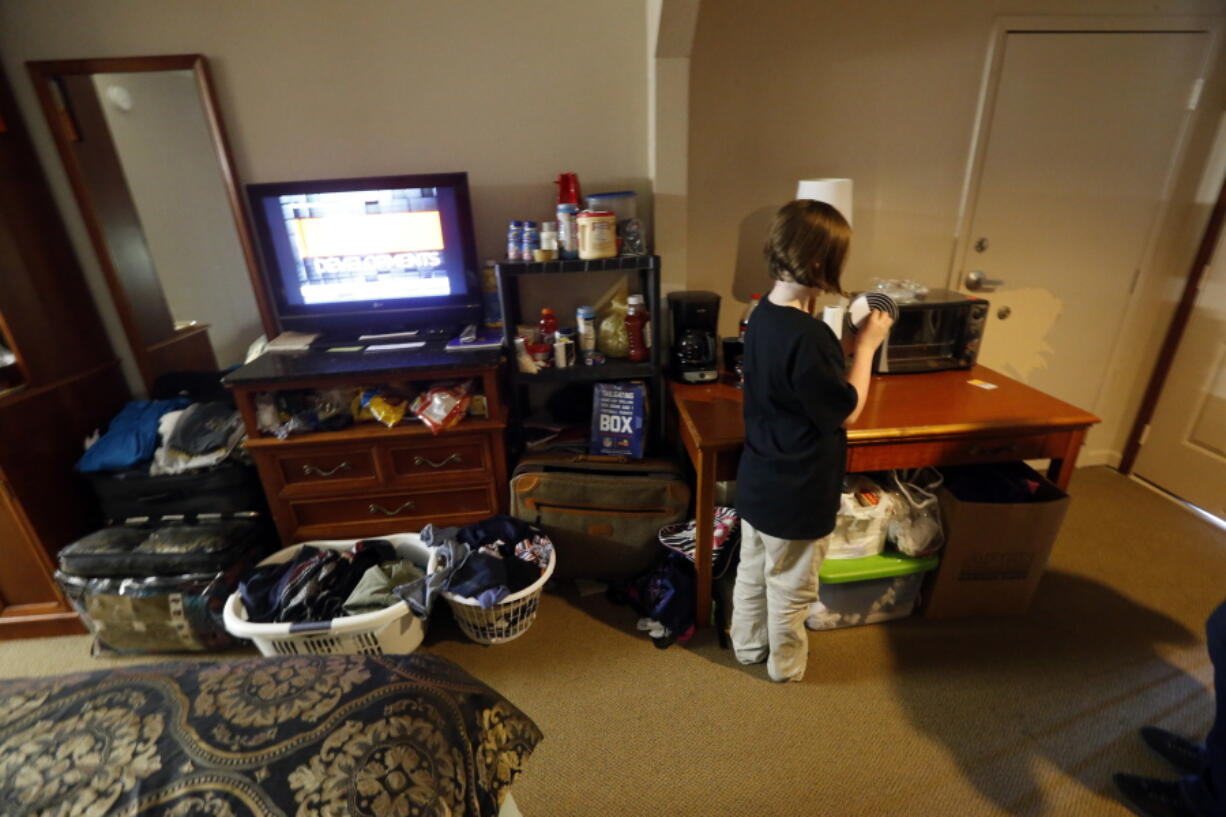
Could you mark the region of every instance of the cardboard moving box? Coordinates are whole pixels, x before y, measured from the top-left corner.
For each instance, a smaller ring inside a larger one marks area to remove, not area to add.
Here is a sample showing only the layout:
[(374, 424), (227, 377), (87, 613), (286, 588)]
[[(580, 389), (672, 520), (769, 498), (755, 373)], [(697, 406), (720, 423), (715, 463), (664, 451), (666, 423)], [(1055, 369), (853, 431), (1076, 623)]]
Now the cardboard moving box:
[(939, 568), (930, 577), (924, 592), (923, 615), (933, 618), (1024, 614), (1028, 610), (1068, 507), (1069, 497), (1024, 463), (1010, 463), (1004, 467), (1039, 484), (1030, 502), (979, 502), (962, 500), (943, 486), (938, 493), (946, 539)]

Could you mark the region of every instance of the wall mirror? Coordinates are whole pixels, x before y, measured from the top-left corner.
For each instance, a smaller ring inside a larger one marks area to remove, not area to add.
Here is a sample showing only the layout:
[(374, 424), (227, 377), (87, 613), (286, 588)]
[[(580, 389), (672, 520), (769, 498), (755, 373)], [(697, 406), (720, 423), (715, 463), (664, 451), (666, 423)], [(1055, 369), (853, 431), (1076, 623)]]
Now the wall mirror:
[(261, 322), (263, 291), (242, 202), (203, 55), (29, 62), (28, 67), (136, 362), (147, 387), (165, 372), (214, 370), (242, 362), (247, 345), (265, 329)]

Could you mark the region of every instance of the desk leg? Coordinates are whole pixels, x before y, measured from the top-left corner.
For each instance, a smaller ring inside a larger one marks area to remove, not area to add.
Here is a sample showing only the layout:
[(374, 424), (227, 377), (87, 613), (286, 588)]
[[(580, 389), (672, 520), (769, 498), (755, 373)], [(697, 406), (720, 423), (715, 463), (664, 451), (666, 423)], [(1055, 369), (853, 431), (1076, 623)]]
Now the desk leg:
[(1076, 464), (1076, 461), (1086, 433), (1084, 428), (1068, 433), (1067, 443), (1062, 456), (1051, 460), (1046, 477), (1062, 491), (1066, 491)]
[(716, 453), (699, 451), (695, 462), (697, 493), (695, 503), (696, 525), (695, 564), (697, 577), (695, 623), (697, 628), (709, 627), (711, 621), (712, 587), (712, 555), (711, 544), (713, 540), (714, 517), (715, 469)]

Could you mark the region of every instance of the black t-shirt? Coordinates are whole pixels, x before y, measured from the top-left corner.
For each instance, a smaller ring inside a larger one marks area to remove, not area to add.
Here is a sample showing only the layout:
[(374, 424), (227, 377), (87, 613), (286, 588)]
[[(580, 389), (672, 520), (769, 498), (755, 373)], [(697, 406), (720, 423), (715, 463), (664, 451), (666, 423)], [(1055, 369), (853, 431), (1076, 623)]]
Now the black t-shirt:
[(857, 392), (845, 377), (845, 359), (839, 340), (825, 323), (796, 308), (776, 305), (764, 297), (753, 313), (746, 333), (744, 356), (744, 414), (746, 439), (737, 477), (737, 508), (742, 517), (762, 533), (785, 539), (818, 539), (832, 532), (840, 500), (846, 460), (846, 434), (841, 425), (857, 404)]

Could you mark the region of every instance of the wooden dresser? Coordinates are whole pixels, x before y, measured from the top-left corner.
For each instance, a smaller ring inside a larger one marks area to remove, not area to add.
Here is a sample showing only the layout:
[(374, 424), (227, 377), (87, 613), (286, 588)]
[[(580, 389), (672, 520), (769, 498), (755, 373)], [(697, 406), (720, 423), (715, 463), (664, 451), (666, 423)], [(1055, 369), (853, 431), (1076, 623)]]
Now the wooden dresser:
[[(424, 349), (370, 353), (314, 351), (267, 354), (228, 375), (225, 382), (234, 392), (249, 435), (246, 447), (254, 458), (283, 544), (315, 539), (354, 538), (420, 530), (425, 524), (465, 525), (507, 510), (507, 473), (505, 438), (508, 414), (500, 395), (501, 350), (449, 353), (433, 342)], [(487, 417), (467, 417), (456, 426), (437, 436), (409, 414), (403, 423), (391, 428), (367, 421), (339, 431), (309, 433), (278, 439), (259, 430), (255, 403), (261, 393), (386, 385), (402, 386), (408, 392), (421, 391), (433, 382), (473, 379), (476, 394), (485, 395)]]

